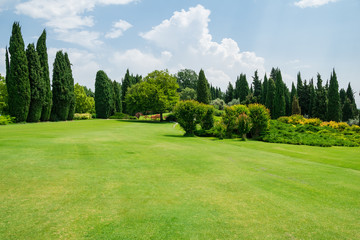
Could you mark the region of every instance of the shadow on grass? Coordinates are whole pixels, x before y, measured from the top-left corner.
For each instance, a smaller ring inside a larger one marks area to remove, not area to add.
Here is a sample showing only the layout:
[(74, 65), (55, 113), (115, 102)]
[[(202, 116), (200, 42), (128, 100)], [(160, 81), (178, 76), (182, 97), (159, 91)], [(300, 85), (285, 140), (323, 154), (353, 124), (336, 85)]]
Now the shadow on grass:
[(194, 136), (187, 136), (181, 135), (169, 134), (165, 134), (167, 135), (162, 135), (166, 137), (181, 138), (190, 138)]
[(167, 124), (170, 122), (162, 121), (164, 122), (156, 121), (140, 120), (131, 120), (121, 119), (117, 119), (117, 121), (125, 122), (138, 123), (142, 123), (157, 124)]

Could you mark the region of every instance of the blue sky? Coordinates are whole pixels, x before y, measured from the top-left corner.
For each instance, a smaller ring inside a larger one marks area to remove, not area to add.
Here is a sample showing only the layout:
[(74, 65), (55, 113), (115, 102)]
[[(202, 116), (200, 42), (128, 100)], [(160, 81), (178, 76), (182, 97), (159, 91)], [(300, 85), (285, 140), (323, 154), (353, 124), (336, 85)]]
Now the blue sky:
[(225, 90), (230, 80), (233, 84), (240, 73), (246, 73), (249, 82), (255, 70), (259, 70), (261, 77), (273, 67), (279, 67), (288, 86), (295, 80), (297, 72), (301, 71), (303, 79), (316, 79), (316, 73), (320, 73), (324, 81), (328, 79), (333, 66), (337, 73), (340, 87), (346, 88), (349, 81), (356, 93), (357, 103), (360, 107), (359, 95), (360, 87), (360, 1), (356, 0), (249, 0), (245, 1), (225, 0), (221, 1), (209, 0), (86, 0), (0, 0), (0, 74), (5, 75), (4, 58), (4, 49), (8, 44), (13, 21), (20, 21), (25, 44), (36, 41), (45, 27), (48, 34), (47, 44), (49, 55), (49, 64), (52, 65), (56, 51), (61, 50), (68, 52), (72, 63), (75, 81), (94, 89), (95, 74), (100, 69), (105, 70), (111, 79), (121, 80), (127, 68), (135, 74), (145, 75), (156, 69), (168, 69), (172, 74), (183, 68), (191, 68), (198, 72), (202, 67), (209, 81)]

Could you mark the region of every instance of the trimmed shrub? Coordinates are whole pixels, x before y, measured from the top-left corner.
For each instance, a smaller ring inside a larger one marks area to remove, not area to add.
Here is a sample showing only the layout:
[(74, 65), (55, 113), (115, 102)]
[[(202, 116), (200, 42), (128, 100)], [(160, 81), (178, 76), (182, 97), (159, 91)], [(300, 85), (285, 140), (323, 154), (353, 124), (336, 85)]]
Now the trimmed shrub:
[(75, 113), (74, 116), (73, 120), (87, 120), (92, 119), (92, 114), (88, 113), (81, 113), (81, 114), (79, 113)]
[(217, 121), (219, 122), (215, 122), (213, 129), (213, 135), (219, 138), (220, 139), (224, 139), (224, 138), (226, 135), (226, 128), (225, 124), (221, 121)]
[(214, 111), (215, 111), (214, 107), (210, 105), (200, 104), (200, 108), (202, 108), (203, 115), (201, 118), (200, 124), (203, 130), (210, 130), (214, 125)]
[(239, 115), (244, 114), (249, 115), (250, 113), (248, 108), (244, 105), (233, 105), (235, 106), (227, 107), (225, 108), (225, 112), (223, 116), (223, 122), (226, 128), (227, 137), (231, 137), (233, 133), (236, 133), (237, 131), (238, 126), (237, 125), (237, 120)]
[(250, 104), (248, 107), (250, 113), (249, 115), (252, 121), (252, 127), (250, 131), (252, 136), (253, 137), (257, 137), (261, 134), (262, 134), (268, 130), (270, 126), (270, 112), (264, 105), (260, 104)]
[(182, 127), (185, 132), (185, 136), (193, 136), (196, 129), (196, 127), (197, 123), (201, 121), (203, 113), (203, 111), (198, 102), (193, 100), (189, 100), (185, 101), (180, 101), (180, 102), (176, 104), (173, 111), (177, 119), (177, 121), (181, 127)]
[(252, 125), (252, 121), (250, 117), (244, 113), (243, 113), (239, 115), (237, 119), (237, 130), (240, 135), (244, 141), (246, 138), (246, 134), (250, 132)]

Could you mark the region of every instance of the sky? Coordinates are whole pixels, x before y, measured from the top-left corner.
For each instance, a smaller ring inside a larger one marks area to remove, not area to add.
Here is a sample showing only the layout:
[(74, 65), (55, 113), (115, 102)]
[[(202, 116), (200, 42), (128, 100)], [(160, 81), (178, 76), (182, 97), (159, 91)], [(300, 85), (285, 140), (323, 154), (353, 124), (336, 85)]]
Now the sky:
[(13, 22), (18, 21), (22, 27), (22, 34), (26, 45), (37, 41), (43, 30), (47, 30), (47, 42), (50, 70), (57, 51), (62, 50), (69, 54), (75, 81), (94, 90), (95, 77), (98, 70), (104, 70), (112, 80), (122, 81), (127, 68), (131, 73), (145, 76), (154, 70), (168, 69), (173, 74), (186, 67), (198, 72), (203, 68), (209, 82), (225, 91), (229, 82), (234, 84), (239, 73), (245, 73), (250, 83), (256, 69), (261, 77), (270, 72), (272, 67), (280, 67), (283, 78), (290, 89), (292, 81), (296, 83), (296, 75), (300, 71), (303, 79), (310, 80), (320, 73), (324, 82), (330, 78), (331, 71), (335, 67), (340, 87), (346, 89), (349, 81), (355, 91), (357, 105), (360, 106), (360, 11), (360, 0), (222, 0), (53, 0), (0, 0), (0, 73), (5, 76), (5, 47), (8, 46)]

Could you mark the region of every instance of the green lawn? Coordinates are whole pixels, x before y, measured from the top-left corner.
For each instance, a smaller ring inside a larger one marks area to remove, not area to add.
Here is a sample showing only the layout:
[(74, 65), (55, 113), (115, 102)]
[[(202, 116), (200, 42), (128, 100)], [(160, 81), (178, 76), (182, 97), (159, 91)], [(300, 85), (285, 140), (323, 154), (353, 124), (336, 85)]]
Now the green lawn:
[(0, 239), (198, 239), (360, 239), (360, 148), (333, 147), (329, 148), (273, 144), (253, 141), (219, 140), (208, 138), (182, 138), (182, 131), (170, 123), (147, 123), (110, 120), (81, 121), (0, 126)]

